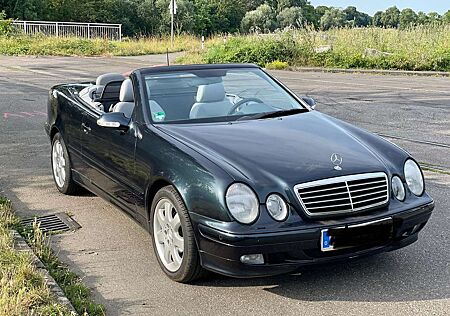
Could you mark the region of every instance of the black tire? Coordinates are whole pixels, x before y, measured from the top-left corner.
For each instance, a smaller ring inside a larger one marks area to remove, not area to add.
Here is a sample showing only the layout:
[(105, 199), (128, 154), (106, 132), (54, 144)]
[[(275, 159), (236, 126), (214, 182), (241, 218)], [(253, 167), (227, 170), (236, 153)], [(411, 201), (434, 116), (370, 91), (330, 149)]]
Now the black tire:
[[(151, 205), (150, 220), (150, 229), (152, 237), (152, 243), (156, 257), (161, 268), (168, 277), (174, 281), (182, 283), (187, 283), (192, 282), (202, 277), (205, 271), (200, 264), (200, 260), (193, 229), (187, 210), (182, 199), (173, 186), (167, 186), (160, 189), (156, 194)], [(156, 248), (154, 232), (154, 226), (155, 210), (158, 203), (163, 199), (168, 199), (173, 205), (179, 216), (184, 240), (184, 251), (181, 265), (176, 272), (169, 271), (163, 264)]]
[[(73, 180), (71, 170), (71, 164), (67, 149), (63, 138), (61, 134), (57, 132), (54, 136), (52, 140), (51, 159), (52, 173), (55, 184), (58, 190), (62, 193), (68, 195), (76, 195), (81, 191), (81, 187)], [(54, 146), (60, 142), (61, 145), (65, 162), (64, 170), (65, 170), (64, 182), (61, 187), (56, 178), (54, 166), (54, 154), (53, 156)]]

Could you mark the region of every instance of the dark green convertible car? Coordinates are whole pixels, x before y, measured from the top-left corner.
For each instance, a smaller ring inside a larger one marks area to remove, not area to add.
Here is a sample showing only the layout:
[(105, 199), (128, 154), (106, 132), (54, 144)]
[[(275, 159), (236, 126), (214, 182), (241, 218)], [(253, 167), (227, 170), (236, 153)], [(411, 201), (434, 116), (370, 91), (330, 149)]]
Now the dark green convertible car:
[(195, 280), (206, 270), (236, 277), (268, 276), (293, 271), (302, 266), (349, 259), (401, 248), (417, 240), (419, 231), (425, 226), (434, 207), (433, 201), (426, 192), (422, 171), (416, 161), (406, 152), (388, 141), (359, 128), (314, 110), (315, 104), (312, 99), (298, 97), (277, 80), (255, 65), (229, 64), (213, 65), (160, 66), (135, 70), (127, 79), (120, 74), (104, 74), (94, 83), (66, 84), (53, 87), (49, 93), (47, 131), (52, 144), (51, 157), (53, 175), (57, 189), (64, 194), (75, 194), (82, 187), (106, 199), (124, 210), (151, 233), (156, 256), (163, 271), (174, 281), (187, 282)]

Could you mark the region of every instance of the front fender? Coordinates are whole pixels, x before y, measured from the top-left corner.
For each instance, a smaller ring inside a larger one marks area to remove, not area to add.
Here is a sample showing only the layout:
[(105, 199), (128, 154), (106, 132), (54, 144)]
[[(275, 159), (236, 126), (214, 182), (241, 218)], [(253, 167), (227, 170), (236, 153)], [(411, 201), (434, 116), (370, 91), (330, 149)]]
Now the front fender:
[[(136, 172), (137, 176), (145, 181), (147, 188), (151, 188), (153, 184), (163, 181), (172, 184), (180, 194), (189, 212), (193, 212), (207, 217), (222, 221), (232, 221), (225, 203), (225, 191), (233, 179), (218, 166), (187, 146), (154, 128), (151, 127), (144, 130), (142, 140), (136, 145)], [(146, 196), (147, 211), (151, 203), (151, 196)]]

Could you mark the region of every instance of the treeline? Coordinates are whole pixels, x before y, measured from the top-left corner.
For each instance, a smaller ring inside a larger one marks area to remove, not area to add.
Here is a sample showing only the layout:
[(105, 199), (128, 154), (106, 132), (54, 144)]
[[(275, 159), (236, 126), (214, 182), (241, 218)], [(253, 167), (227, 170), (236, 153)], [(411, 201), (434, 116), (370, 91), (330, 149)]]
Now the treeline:
[[(258, 32), (265, 33), (284, 28), (301, 28), (307, 25), (320, 29), (326, 30), (339, 27), (360, 27), (375, 26), (389, 28), (405, 28), (410, 26), (437, 23), (450, 23), (450, 10), (442, 16), (435, 12), (428, 13), (420, 12), (416, 13), (411, 9), (405, 9), (401, 11), (396, 7), (392, 7), (384, 11), (377, 12), (373, 17), (365, 13), (358, 11), (356, 7), (351, 6), (344, 9), (323, 6), (313, 7), (308, 0), (176, 0), (178, 8), (175, 20), (175, 28), (177, 33), (188, 33), (200, 35), (208, 35), (222, 33), (245, 32)], [(123, 23), (123, 33), (130, 36), (167, 34), (170, 30), (169, 0), (0, 0), (0, 12), (4, 11), (8, 18), (27, 20), (40, 20), (86, 22)]]

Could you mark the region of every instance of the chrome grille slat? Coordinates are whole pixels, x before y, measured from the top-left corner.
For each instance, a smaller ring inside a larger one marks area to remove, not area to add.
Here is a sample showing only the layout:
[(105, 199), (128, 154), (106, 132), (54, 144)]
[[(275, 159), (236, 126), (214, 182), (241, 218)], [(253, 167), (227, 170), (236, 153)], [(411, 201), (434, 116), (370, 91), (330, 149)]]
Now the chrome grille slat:
[(374, 187), (371, 187), (363, 189), (352, 190), (352, 192), (359, 192), (375, 189), (381, 188), (385, 188), (388, 186), (385, 184), (383, 185), (378, 186)]
[(348, 196), (348, 192), (346, 189), (345, 191), (336, 193), (320, 195), (315, 196), (311, 197), (304, 197), (303, 200), (307, 200), (314, 199), (322, 197), (326, 197), (338, 195), (344, 195), (344, 194)]
[(302, 192), (302, 194), (307, 194), (319, 192), (328, 191), (333, 190), (346, 189), (346, 186), (342, 186), (342, 187), (331, 188), (322, 190), (318, 190), (310, 191)]
[[(308, 207), (309, 210), (314, 209), (319, 209), (328, 208), (331, 206), (322, 206), (320, 207)], [(333, 207), (337, 207), (346, 206), (350, 205), (351, 207), (351, 203), (347, 203), (345, 204), (341, 204), (333, 205)], [(353, 204), (355, 204), (354, 202)]]
[(387, 175), (381, 172), (375, 173), (362, 174), (338, 177), (314, 181), (296, 185), (294, 190), (298, 198), (306, 213), (311, 216), (318, 216), (349, 213), (386, 205), (389, 200), (389, 188)]
[(353, 202), (353, 205), (358, 204), (364, 203), (376, 200), (382, 199), (383, 198), (384, 200), (384, 196), (378, 196), (380, 197), (376, 197), (374, 198), (368, 199), (361, 201), (357, 202)]
[(349, 184), (348, 183), (349, 187), (361, 186), (365, 186), (373, 184), (384, 183), (385, 183), (385, 180), (378, 180), (380, 181), (376, 181), (364, 183)]
[(319, 201), (307, 202), (309, 204), (307, 205), (312, 204), (325, 203), (330, 202), (344, 200), (349, 200), (348, 193), (347, 196), (348, 197), (336, 199), (324, 200)]
[(382, 195), (386, 194), (387, 189), (385, 189), (381, 191), (374, 192), (358, 195), (352, 195), (352, 199), (356, 199), (362, 197), (369, 196), (373, 196), (379, 194), (384, 194)]

